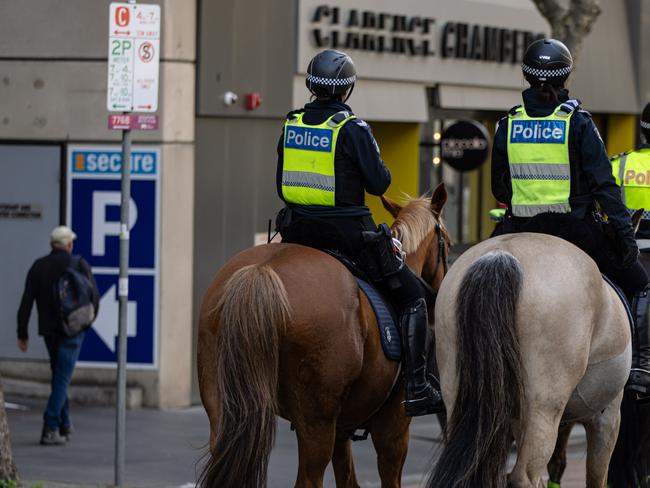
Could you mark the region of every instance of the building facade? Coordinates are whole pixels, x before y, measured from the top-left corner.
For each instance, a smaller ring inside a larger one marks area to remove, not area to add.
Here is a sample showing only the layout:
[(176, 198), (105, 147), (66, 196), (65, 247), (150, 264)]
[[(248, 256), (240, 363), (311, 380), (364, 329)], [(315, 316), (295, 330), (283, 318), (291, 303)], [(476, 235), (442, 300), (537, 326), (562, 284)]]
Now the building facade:
[[(162, 11), (160, 130), (134, 133), (135, 146), (158, 157), (155, 233), (156, 285), (152, 303), (139, 302), (129, 340), (135, 357), (142, 347), (153, 349), (152, 360), (131, 361), (128, 383), (141, 389), (145, 406), (181, 406), (198, 401), (194, 370), (196, 317), (202, 294), (220, 267), (235, 253), (266, 238), (269, 222), (281, 207), (275, 188), (276, 145), (286, 113), (309, 100), (303, 77), (310, 57), (329, 46), (347, 51), (354, 60), (360, 78), (349, 101), (356, 114), (370, 123), (393, 176), (389, 196), (418, 195), (444, 180), (451, 196), (444, 215), (456, 242), (473, 242), (487, 237), (492, 229), (486, 213), (495, 204), (490, 191), (489, 164), (463, 175), (439, 163), (437, 142), (440, 131), (455, 120), (472, 119), (483, 123), (492, 134), (497, 121), (517, 102), (525, 85), (519, 66), (527, 42), (551, 32), (531, 2), (518, 0), (409, 0), (397, 3), (384, 0), (160, 0)], [(3, 266), (0, 361), (2, 375), (10, 379), (47, 380), (48, 367), (32, 323), (32, 351), (27, 358), (15, 349), (15, 315), (26, 272), (33, 259), (47, 252), (47, 234), (55, 224), (70, 222), (71, 209), (85, 204), (75, 199), (76, 158), (102, 158), (119, 143), (120, 133), (106, 129), (106, 77), (108, 1), (60, 0), (0, 1), (0, 208), (27, 208), (23, 214), (0, 213), (0, 250), (10, 258)], [(595, 118), (611, 155), (632, 147), (637, 140), (637, 114), (650, 96), (650, 61), (643, 54), (650, 43), (650, 0), (614, 0), (601, 3), (603, 12), (580, 52), (570, 88)], [(74, 376), (76, 385), (111, 385), (116, 380), (109, 353), (113, 336), (102, 329), (88, 341), (90, 348)], [(98, 233), (94, 220), (88, 222), (93, 243), (90, 254), (110, 246), (114, 236)], [(377, 221), (390, 220), (375, 197), (367, 199)], [(109, 226), (113, 209), (88, 212), (88, 216)], [(110, 287), (107, 277), (106, 304), (110, 308)], [(93, 266), (97, 274), (109, 272), (101, 266)], [(149, 306), (152, 316), (140, 315)]]

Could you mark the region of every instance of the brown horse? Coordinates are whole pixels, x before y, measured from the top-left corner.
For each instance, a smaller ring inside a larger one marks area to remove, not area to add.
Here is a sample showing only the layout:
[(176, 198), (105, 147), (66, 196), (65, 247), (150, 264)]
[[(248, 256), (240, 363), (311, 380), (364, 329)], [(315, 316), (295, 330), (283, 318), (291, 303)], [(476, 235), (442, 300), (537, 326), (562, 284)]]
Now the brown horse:
[[(332, 460), (337, 487), (358, 488), (351, 453), (350, 435), (357, 428), (368, 428), (378, 456), (378, 466), (383, 488), (398, 488), (407, 451), (409, 419), (403, 414), (403, 384), (394, 385), (399, 373), (399, 364), (384, 357), (373, 309), (351, 274), (339, 261), (324, 252), (294, 244), (268, 244), (247, 249), (227, 262), (208, 289), (201, 307), (198, 343), (198, 369), (201, 398), (210, 420), (210, 457), (199, 481), (200, 486), (214, 488), (258, 488), (266, 485), (268, 460), (274, 441), (277, 414), (292, 422), (298, 439), (299, 463), (296, 488), (322, 488), (325, 468)], [(448, 194), (441, 184), (430, 199), (412, 199), (403, 207), (383, 197), (383, 204), (396, 218), (391, 230), (403, 243), (408, 265), (430, 285), (437, 289), (447, 266), (441, 266), (439, 237), (445, 249), (449, 241), (440, 217)]]

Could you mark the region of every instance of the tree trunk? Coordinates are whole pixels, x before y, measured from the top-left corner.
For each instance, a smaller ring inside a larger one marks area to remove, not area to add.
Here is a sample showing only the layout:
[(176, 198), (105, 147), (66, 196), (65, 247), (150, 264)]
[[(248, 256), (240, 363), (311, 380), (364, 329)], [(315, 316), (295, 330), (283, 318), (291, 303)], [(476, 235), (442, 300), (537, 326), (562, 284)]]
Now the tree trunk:
[(9, 429), (4, 403), (4, 397), (1, 385), (0, 386), (0, 480), (18, 480), (18, 475), (12, 452)]
[(599, 0), (570, 0), (568, 7), (564, 7), (558, 0), (533, 0), (541, 14), (548, 20), (552, 30), (552, 37), (565, 43), (571, 52), (575, 61), (579, 53), (584, 39), (588, 35), (601, 12)]

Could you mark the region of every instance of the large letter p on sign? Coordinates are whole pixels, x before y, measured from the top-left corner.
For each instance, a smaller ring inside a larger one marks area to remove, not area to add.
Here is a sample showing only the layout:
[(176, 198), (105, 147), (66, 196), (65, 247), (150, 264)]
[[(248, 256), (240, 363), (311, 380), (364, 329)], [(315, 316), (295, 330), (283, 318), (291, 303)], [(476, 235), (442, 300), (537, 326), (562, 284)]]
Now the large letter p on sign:
[(126, 7), (122, 6), (115, 9), (115, 21), (118, 26), (123, 27), (127, 26), (129, 24), (130, 16), (130, 10)]

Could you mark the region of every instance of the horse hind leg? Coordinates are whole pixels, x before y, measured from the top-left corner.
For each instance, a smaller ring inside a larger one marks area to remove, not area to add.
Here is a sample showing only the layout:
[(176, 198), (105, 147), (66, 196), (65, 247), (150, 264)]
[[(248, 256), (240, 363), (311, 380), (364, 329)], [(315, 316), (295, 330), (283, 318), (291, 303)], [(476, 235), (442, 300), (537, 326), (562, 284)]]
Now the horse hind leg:
[(549, 487), (557, 485), (559, 486), (567, 464), (567, 447), (570, 435), (574, 425), (574, 423), (570, 423), (565, 425), (560, 426), (558, 438), (556, 444), (555, 450), (547, 466), (549, 477)]
[(396, 388), (389, 400), (373, 417), (371, 421), (370, 430), (377, 457), (378, 469), (381, 481), (381, 488), (400, 488), (402, 472), (408, 451), (409, 429), (411, 418), (406, 416), (402, 404), (404, 396), (404, 388)]
[(607, 485), (607, 478), (608, 468), (617, 437), (620, 423), (620, 412), (619, 408), (621, 397), (620, 395), (601, 413), (585, 424), (585, 428), (587, 437), (587, 469), (586, 484), (587, 488), (605, 488)]
[(351, 448), (351, 439), (347, 436), (343, 434), (336, 438), (332, 460), (336, 483), (336, 488), (360, 488), (356, 478)]
[(516, 464), (508, 478), (508, 487), (513, 488), (543, 488), (542, 476), (555, 448), (559, 424), (562, 410), (556, 408), (554, 412), (547, 410), (543, 412), (536, 409), (529, 408), (526, 412), (530, 412), (522, 423), (522, 430), (518, 438), (518, 451)]
[(303, 421), (296, 424), (296, 433), (298, 441), (299, 461), (297, 481), (294, 488), (323, 488), (323, 481), (325, 470), (332, 458), (336, 438), (335, 428), (336, 424), (335, 420), (321, 421), (312, 420), (308, 423)]

